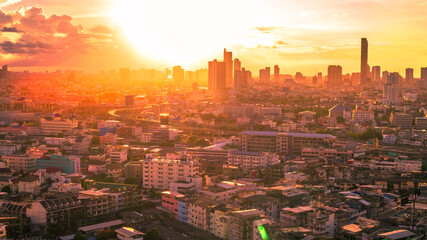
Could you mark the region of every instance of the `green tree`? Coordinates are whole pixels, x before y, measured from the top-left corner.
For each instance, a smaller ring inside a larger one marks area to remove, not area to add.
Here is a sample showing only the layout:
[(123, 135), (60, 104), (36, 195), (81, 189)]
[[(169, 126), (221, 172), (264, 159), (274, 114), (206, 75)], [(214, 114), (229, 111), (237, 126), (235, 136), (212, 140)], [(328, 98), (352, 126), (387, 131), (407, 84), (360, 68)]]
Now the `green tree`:
[(126, 184), (138, 184), (137, 179), (133, 177), (127, 177), (124, 182)]
[(1, 192), (8, 192), (6, 193), (11, 194), (12, 191), (11, 190), (10, 186), (4, 186), (1, 190)]
[(158, 229), (154, 228), (152, 229), (150, 229), (144, 236), (144, 240), (158, 240), (160, 239), (160, 235)]
[(110, 230), (105, 230), (103, 231), (96, 236), (96, 240), (106, 240), (111, 238), (115, 238), (116, 237), (116, 233), (114, 231)]
[(71, 240), (86, 240), (87, 238), (81, 234), (80, 233), (76, 233), (78, 234), (75, 234), (74, 238)]

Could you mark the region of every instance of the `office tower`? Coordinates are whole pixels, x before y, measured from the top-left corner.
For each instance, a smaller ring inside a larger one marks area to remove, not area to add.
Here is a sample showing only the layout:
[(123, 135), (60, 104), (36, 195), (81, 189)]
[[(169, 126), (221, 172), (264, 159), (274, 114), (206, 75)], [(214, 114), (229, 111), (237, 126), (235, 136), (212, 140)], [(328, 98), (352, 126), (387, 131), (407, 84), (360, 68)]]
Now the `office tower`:
[(362, 38), (361, 41), (361, 69), (360, 74), (361, 72), (360, 80), (360, 84), (363, 85), (367, 84), (368, 66), (368, 42), (366, 38)]
[(319, 83), (321, 83), (323, 79), (322, 72), (318, 72), (317, 77), (318, 84)]
[(270, 67), (266, 67), (265, 69), (260, 69), (259, 74), (259, 82), (266, 83), (268, 83), (270, 80)]
[(387, 83), (384, 85), (383, 96), (386, 100), (388, 105), (389, 104), (393, 104), (398, 102), (398, 80), (400, 76), (399, 75), (397, 72), (392, 72), (394, 73), (389, 74), (387, 78)]
[(274, 82), (279, 82), (280, 80), (280, 69), (278, 65), (275, 65), (274, 68)]
[(340, 87), (340, 85), (342, 81), (342, 67), (339, 65), (329, 65), (328, 68), (328, 74), (327, 87), (330, 88), (335, 88)]
[(377, 83), (381, 81), (381, 67), (379, 66), (373, 66), (372, 69), (372, 82)]
[(248, 87), (248, 83), (251, 77), (251, 72), (246, 70), (244, 69), (246, 68), (241, 68), (243, 69), (234, 72), (234, 89), (238, 91), (239, 91)]
[(236, 58), (235, 60), (234, 58), (234, 71), (240, 71), (241, 69), (241, 64), (240, 60)]
[(386, 83), (388, 78), (389, 72), (387, 71), (383, 71), (382, 74), (382, 82)]
[(411, 68), (407, 68), (406, 70), (405, 79), (406, 77), (406, 82), (408, 83), (412, 83), (414, 79), (413, 76), (413, 69)]
[(226, 67), (226, 87), (230, 87), (230, 89), (233, 85), (233, 71), (234, 71), (233, 67), (232, 52), (227, 52), (225, 48), (224, 49), (224, 56), (223, 56)]
[(423, 67), (422, 69), (421, 67), (421, 80), (423, 81), (427, 81), (427, 67)]
[(312, 84), (315, 85), (317, 85), (318, 81), (316, 74), (315, 76), (313, 76), (312, 80)]
[(214, 61), (210, 61), (208, 67), (208, 88), (211, 90), (221, 90), (226, 88), (226, 63), (224, 62), (220, 62), (215, 59)]
[(180, 66), (178, 65), (173, 67), (173, 73), (172, 77), (175, 84), (180, 85), (184, 83), (184, 69)]

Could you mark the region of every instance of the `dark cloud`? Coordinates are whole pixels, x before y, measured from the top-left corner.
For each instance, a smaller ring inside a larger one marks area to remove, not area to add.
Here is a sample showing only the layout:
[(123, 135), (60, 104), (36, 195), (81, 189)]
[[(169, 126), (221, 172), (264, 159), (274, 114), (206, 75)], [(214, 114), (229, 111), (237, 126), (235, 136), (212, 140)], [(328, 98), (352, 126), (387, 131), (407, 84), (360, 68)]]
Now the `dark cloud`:
[(16, 27), (3, 27), (1, 30), (1, 32), (16, 32), (14, 33), (20, 32)]
[(48, 45), (48, 44), (40, 42), (30, 42), (22, 41), (22, 40), (15, 43), (11, 42), (12, 41), (7, 41), (0, 43), (0, 49), (1, 47), (3, 53), (16, 54), (36, 54), (42, 52), (47, 52), (52, 47)]

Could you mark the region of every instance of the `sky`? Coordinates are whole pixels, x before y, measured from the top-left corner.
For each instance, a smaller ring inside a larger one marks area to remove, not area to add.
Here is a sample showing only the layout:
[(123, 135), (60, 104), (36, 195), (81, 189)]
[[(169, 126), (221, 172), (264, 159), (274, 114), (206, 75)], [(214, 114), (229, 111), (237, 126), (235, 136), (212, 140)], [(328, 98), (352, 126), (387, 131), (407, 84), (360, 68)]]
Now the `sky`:
[(233, 56), (240, 59), (243, 66), (253, 71), (256, 76), (258, 69), (279, 64), (282, 73), (293, 74), (300, 72), (309, 76), (319, 72), (326, 72), (328, 65), (343, 65), (343, 72), (357, 72), (360, 68), (360, 38), (367, 37), (369, 42), (369, 55), (368, 62), (370, 66), (380, 65), (383, 70), (403, 72), (406, 67), (413, 67), (418, 78), (421, 67), (427, 66), (427, 0), (236, 0), (159, 0), (153, 1), (133, 0), (0, 0), (0, 63), (9, 65), (12, 70), (49, 71), (60, 69), (83, 70), (87, 72), (95, 72), (123, 67), (165, 69), (179, 64), (187, 70), (207, 68), (207, 60), (222, 59), (223, 48), (233, 52)]

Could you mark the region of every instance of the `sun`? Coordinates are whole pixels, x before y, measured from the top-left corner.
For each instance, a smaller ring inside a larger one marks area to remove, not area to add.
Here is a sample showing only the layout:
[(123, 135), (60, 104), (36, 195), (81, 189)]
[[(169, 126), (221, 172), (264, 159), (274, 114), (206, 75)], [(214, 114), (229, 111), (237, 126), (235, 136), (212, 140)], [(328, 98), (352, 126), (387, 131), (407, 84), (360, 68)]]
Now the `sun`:
[(248, 4), (248, 1), (240, 0), (231, 1), (225, 0), (208, 1), (196, 0), (157, 0), (153, 1), (139, 0), (116, 0), (113, 7), (113, 16), (116, 23), (123, 33), (126, 39), (133, 47), (137, 51), (145, 57), (168, 64), (179, 64), (183, 66), (191, 66), (218, 55), (224, 47), (230, 47), (237, 43), (242, 42), (252, 27), (251, 24), (253, 17), (251, 9), (256, 10), (257, 6)]

